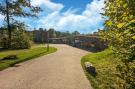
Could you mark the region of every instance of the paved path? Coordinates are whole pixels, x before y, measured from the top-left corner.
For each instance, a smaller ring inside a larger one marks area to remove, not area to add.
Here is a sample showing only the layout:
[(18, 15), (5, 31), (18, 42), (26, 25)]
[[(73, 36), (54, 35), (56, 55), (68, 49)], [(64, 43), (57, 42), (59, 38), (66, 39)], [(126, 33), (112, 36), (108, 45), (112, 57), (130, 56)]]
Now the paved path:
[(15, 67), (11, 67), (3, 71), (0, 71), (0, 89), (92, 89), (85, 75), (81, 66), (80, 61), (81, 57), (87, 54), (89, 52), (74, 48), (67, 45), (53, 45), (53, 46), (58, 48), (58, 51), (54, 53), (37, 58), (33, 60), (28, 61), (23, 63), (17, 64), (19, 65)]

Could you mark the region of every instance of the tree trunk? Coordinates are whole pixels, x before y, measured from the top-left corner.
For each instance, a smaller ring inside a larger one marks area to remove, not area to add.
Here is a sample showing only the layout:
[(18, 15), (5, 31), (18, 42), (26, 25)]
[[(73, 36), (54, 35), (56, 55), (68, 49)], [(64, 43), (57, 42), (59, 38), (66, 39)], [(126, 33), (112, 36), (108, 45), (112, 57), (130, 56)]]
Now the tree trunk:
[(9, 12), (9, 7), (8, 0), (6, 0), (6, 12), (7, 24), (8, 36), (8, 48), (12, 47), (11, 46), (11, 30), (10, 25)]

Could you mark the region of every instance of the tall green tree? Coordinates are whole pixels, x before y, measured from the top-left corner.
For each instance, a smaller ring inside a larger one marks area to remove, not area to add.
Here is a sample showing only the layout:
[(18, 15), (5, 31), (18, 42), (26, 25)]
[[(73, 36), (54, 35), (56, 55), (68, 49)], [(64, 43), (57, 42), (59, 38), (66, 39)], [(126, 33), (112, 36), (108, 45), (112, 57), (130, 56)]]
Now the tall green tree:
[[(13, 27), (11, 24), (12, 32), (12, 37), (11, 42), (12, 40), (10, 49), (24, 49), (32, 47), (31, 46), (32, 41), (30, 33), (29, 35), (28, 32), (26, 30), (26, 26), (23, 24), (15, 25), (14, 23)], [(5, 48), (7, 49), (8, 47), (8, 32), (5, 30), (7, 30), (6, 27), (1, 27), (0, 30), (0, 37), (1, 35), (0, 42), (0, 47)]]
[(104, 11), (103, 16), (107, 19), (105, 22), (105, 28), (103, 32), (102, 30), (100, 34), (103, 39), (108, 42), (109, 45), (113, 50), (122, 62), (121, 64), (117, 66), (118, 74), (117, 74), (120, 80), (118, 89), (134, 89), (135, 87), (135, 81), (134, 77), (135, 73), (135, 38), (135, 0), (105, 0), (105, 9), (104, 7), (105, 13)]
[(71, 33), (73, 34), (71, 35), (79, 35), (81, 34), (77, 31), (75, 31)]
[(48, 30), (49, 34), (49, 38), (55, 38), (56, 37), (56, 33), (54, 28), (51, 28)]
[(17, 23), (19, 22), (16, 20), (15, 21), (15, 17), (35, 17), (38, 12), (39, 14), (39, 11), (41, 11), (40, 7), (38, 7), (32, 6), (30, 0), (1, 0), (0, 3), (0, 14), (4, 15), (5, 16), (5, 20), (7, 24), (8, 36), (9, 47), (10, 49), (11, 41), (11, 31), (12, 33), (11, 24), (12, 21), (12, 24)]

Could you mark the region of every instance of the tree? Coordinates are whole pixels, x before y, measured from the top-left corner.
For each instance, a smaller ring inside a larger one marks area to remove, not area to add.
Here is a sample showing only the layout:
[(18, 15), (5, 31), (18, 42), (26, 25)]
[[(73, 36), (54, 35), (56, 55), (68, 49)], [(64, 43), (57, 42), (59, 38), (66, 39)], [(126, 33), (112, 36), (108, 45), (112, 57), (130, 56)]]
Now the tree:
[(8, 38), (7, 40), (8, 37), (7, 32), (5, 27), (1, 27), (0, 30), (0, 47), (7, 48), (8, 48)]
[(74, 35), (79, 35), (81, 34), (77, 31), (75, 31), (71, 33)]
[[(30, 48), (31, 46), (32, 41), (31, 40), (31, 35), (27, 33), (26, 29), (25, 31), (26, 28), (24, 24), (19, 24), (21, 25), (16, 26), (18, 25), (12, 26), (11, 25), (12, 31), (12, 37), (11, 41), (12, 41), (10, 49), (21, 49)], [(8, 34), (6, 30), (6, 27), (1, 27), (0, 30), (0, 37), (1, 35), (0, 42), (0, 47), (4, 48), (8, 48)]]
[(13, 31), (13, 34), (11, 46), (12, 49), (27, 49), (31, 47), (32, 40), (31, 42), (30, 37), (29, 35), (28, 37), (28, 35), (24, 29), (17, 29)]
[[(11, 24), (17, 23), (19, 22), (16, 20), (15, 21), (15, 17), (33, 17), (37, 15), (35, 14), (40, 12), (38, 11), (41, 11), (40, 7), (35, 7), (31, 5), (30, 0), (1, 0), (0, 3), (0, 14), (4, 15), (6, 17), (5, 21), (7, 22), (8, 38), (8, 42), (9, 46), (10, 49), (11, 41), (11, 34), (12, 30), (11, 28)], [(12, 20), (12, 23), (11, 22)]]
[(48, 30), (49, 34), (49, 38), (55, 38), (56, 36), (55, 29), (51, 28)]
[(59, 37), (61, 37), (61, 32), (60, 31), (56, 31), (56, 35), (57, 39)]
[(105, 13), (104, 12), (103, 15), (107, 20), (105, 22), (105, 26), (104, 31), (102, 31), (100, 32), (101, 38), (102, 38), (106, 41), (107, 41), (109, 45), (119, 58), (119, 60), (120, 58), (122, 63), (121, 64), (117, 66), (118, 74), (117, 74), (119, 78), (118, 79), (120, 80), (118, 89), (134, 89), (135, 87), (135, 81), (134, 77), (135, 73), (135, 66), (134, 68), (135, 62), (135, 0), (105, 0), (105, 9), (104, 7)]
[(37, 43), (43, 43), (47, 42), (47, 37), (48, 39), (47, 34), (47, 30), (42, 28), (37, 29), (39, 30), (34, 29), (34, 31), (30, 31), (29, 34), (30, 32), (33, 33), (33, 41)]

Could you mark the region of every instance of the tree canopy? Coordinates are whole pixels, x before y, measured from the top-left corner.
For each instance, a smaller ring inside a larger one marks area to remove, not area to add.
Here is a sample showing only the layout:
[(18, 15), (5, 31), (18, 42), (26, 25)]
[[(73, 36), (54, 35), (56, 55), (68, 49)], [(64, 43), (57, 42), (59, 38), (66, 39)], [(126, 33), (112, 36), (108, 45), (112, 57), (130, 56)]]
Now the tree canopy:
[(4, 15), (5, 17), (5, 21), (7, 22), (8, 36), (8, 41), (9, 47), (10, 49), (11, 41), (11, 36), (12, 38), (11, 34), (12, 30), (11, 25), (16, 24), (14, 23), (19, 24), (20, 24), (20, 21), (18, 21), (14, 18), (17, 17), (35, 17), (37, 13), (39, 13), (41, 11), (40, 7), (38, 7), (32, 6), (30, 0), (1, 0), (0, 3), (0, 14)]
[(120, 58), (123, 63), (124, 64), (118, 65), (116, 69), (117, 69), (119, 73), (117, 74), (120, 80), (119, 84), (119, 88), (117, 89), (134, 89), (135, 85), (135, 79), (133, 78), (135, 73), (135, 68), (133, 67), (135, 64), (135, 29), (135, 0), (105, 0), (105, 9), (104, 7), (105, 12), (101, 14), (106, 18), (105, 25), (105, 27), (103, 31), (100, 32), (101, 38), (103, 38), (113, 50), (116, 55)]

